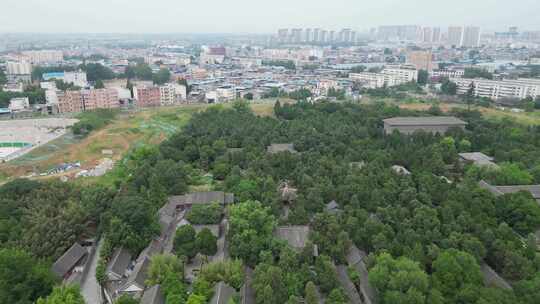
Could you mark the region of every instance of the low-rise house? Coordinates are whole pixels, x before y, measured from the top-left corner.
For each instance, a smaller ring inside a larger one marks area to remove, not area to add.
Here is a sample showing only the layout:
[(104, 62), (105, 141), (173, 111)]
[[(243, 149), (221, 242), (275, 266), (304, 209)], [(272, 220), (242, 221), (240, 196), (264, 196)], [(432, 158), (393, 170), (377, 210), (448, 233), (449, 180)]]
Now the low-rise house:
[(325, 211), (332, 214), (336, 214), (342, 212), (342, 211), (339, 206), (335, 200), (330, 201), (325, 207)]
[(273, 154), (283, 152), (297, 153), (297, 152), (294, 147), (294, 144), (290, 143), (286, 143), (284, 144), (271, 144), (271, 145), (267, 147), (267, 152), (271, 154)]
[(145, 257), (140, 261), (138, 261), (133, 270), (128, 277), (126, 283), (118, 290), (119, 294), (128, 294), (135, 298), (140, 298), (142, 294), (145, 289), (145, 282), (147, 275), (147, 271), (150, 264), (150, 258)]
[(145, 290), (141, 299), (140, 304), (165, 304), (165, 298), (162, 292), (161, 287), (160, 285), (155, 285)]
[(455, 117), (441, 116), (434, 116), (432, 117), (397, 117), (385, 119), (383, 121), (385, 134), (391, 134), (396, 130), (403, 134), (410, 135), (417, 131), (424, 131), (424, 132), (444, 134), (451, 128), (459, 128), (464, 129), (467, 123)]
[(214, 289), (214, 294), (212, 298), (209, 303), (212, 304), (228, 304), (231, 298), (236, 294), (236, 290), (232, 287), (223, 282), (218, 282), (220, 283), (217, 283)]
[(84, 260), (88, 255), (88, 251), (78, 243), (74, 243), (60, 258), (56, 260), (52, 267), (52, 272), (64, 280), (68, 278), (73, 272), (82, 272), (82, 269), (77, 268), (84, 264)]
[(362, 304), (362, 301), (360, 296), (354, 284), (350, 279), (348, 274), (347, 267), (343, 265), (338, 265), (340, 266), (336, 266), (337, 278), (341, 285), (343, 289), (347, 295), (349, 299), (349, 303), (356, 304)]
[(529, 192), (536, 201), (540, 204), (540, 185), (523, 185), (501, 186), (493, 186), (482, 180), (479, 182), (479, 186), (489, 191), (496, 196), (523, 191)]
[(125, 277), (126, 270), (131, 262), (131, 257), (132, 259), (131, 253), (127, 250), (122, 247), (115, 250), (107, 267), (107, 276), (109, 280), (120, 280)]
[(484, 283), (487, 287), (496, 287), (504, 289), (511, 290), (512, 289), (511, 285), (496, 273), (490, 266), (485, 263), (484, 262), (481, 266), (481, 271), (483, 275)]
[(367, 254), (359, 249), (354, 245), (352, 245), (346, 257), (348, 264), (352, 267), (360, 274), (360, 278), (359, 287), (360, 296), (364, 304), (372, 304), (376, 303), (376, 292), (369, 282), (368, 276), (368, 272), (365, 260), (367, 258)]
[(216, 224), (212, 225), (192, 225), (196, 232), (196, 233), (200, 233), (204, 228), (209, 229), (212, 234), (216, 237), (219, 238), (221, 235), (221, 231), (220, 226), (219, 224)]
[(309, 226), (281, 226), (283, 227), (278, 227), (274, 233), (277, 238), (286, 241), (292, 248), (296, 250), (300, 250), (305, 247), (308, 240), (310, 230)]
[(256, 302), (255, 296), (255, 292), (252, 285), (253, 283), (253, 271), (250, 267), (245, 267), (245, 281), (240, 291), (241, 297), (241, 303), (239, 304), (255, 304)]
[(465, 163), (471, 163), (477, 166), (482, 167), (498, 168), (498, 165), (493, 162), (494, 160), (493, 158), (486, 155), (480, 152), (474, 152), (470, 153), (459, 153), (460, 162)]
[(189, 209), (195, 204), (208, 204), (217, 202), (222, 205), (226, 205), (234, 203), (234, 194), (217, 191), (212, 191), (210, 192), (197, 192), (184, 195), (177, 196), (173, 196), (169, 197), (168, 202), (165, 206), (160, 209), (160, 213), (172, 214), (176, 214), (181, 211)]

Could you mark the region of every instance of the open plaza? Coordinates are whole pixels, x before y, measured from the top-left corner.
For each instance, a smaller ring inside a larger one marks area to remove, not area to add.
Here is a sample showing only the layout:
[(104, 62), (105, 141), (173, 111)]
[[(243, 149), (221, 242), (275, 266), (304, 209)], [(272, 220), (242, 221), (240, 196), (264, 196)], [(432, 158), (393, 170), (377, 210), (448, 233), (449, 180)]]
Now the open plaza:
[(68, 127), (76, 123), (77, 119), (55, 118), (49, 118), (45, 119), (35, 119), (13, 120), (0, 121), (0, 162), (9, 161), (30, 151), (35, 148), (40, 146), (65, 134)]

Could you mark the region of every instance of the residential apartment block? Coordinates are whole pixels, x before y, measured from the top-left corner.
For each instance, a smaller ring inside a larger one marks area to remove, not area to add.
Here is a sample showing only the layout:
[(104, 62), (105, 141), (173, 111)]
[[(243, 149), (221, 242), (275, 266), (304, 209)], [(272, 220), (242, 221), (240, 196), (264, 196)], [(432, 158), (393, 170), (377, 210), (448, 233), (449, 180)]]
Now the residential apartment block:
[(434, 70), (430, 72), (430, 76), (433, 77), (438, 77), (457, 78), (461, 78), (463, 77), (465, 72), (464, 69), (445, 69), (443, 70)]
[(119, 98), (117, 90), (113, 89), (95, 89), (91, 90), (83, 90), (83, 98), (84, 110), (93, 110), (102, 108), (105, 109), (111, 109), (119, 107)]
[(174, 84), (167, 84), (159, 88), (160, 92), (160, 101), (161, 105), (170, 105), (181, 102), (187, 99), (187, 90), (184, 85)]
[(425, 70), (429, 72), (433, 69), (433, 62), (432, 58), (433, 56), (431, 51), (411, 51), (407, 56), (407, 63), (413, 65), (418, 70)]
[(58, 109), (59, 113), (72, 113), (81, 112), (84, 110), (83, 101), (83, 96), (81, 91), (66, 91), (58, 97)]
[(9, 61), (11, 62), (7, 62), (6, 66), (7, 74), (10, 75), (30, 75), (32, 72), (32, 65), (28, 62), (23, 62), (25, 61), (19, 62), (13, 62)]
[(63, 61), (63, 52), (54, 50), (41, 50), (39, 51), (26, 51), (22, 52), (21, 59), (29, 62), (33, 64), (52, 63), (58, 63)]
[(142, 107), (152, 107), (161, 105), (161, 99), (160, 88), (158, 87), (142, 86), (144, 87), (134, 87), (133, 91), (134, 93), (134, 98), (136, 101), (137, 106)]
[(489, 98), (495, 100), (502, 98), (510, 98), (523, 99), (529, 96), (535, 98), (540, 95), (540, 79), (529, 79), (505, 80), (497, 81), (497, 80), (453, 78), (450, 80), (457, 84), (458, 88), (458, 94), (466, 94), (471, 87), (471, 84), (474, 88), (474, 93), (476, 96)]
[(81, 112), (87, 110), (93, 110), (102, 108), (106, 109), (119, 108), (119, 100), (117, 91), (113, 89), (91, 89), (93, 90), (67, 91), (58, 96), (58, 109), (60, 113), (68, 113)]
[(371, 89), (384, 87), (385, 85), (389, 87), (398, 85), (410, 82), (417, 81), (418, 77), (418, 71), (414, 69), (403, 68), (399, 67), (387, 67), (380, 73), (372, 73), (368, 72), (358, 73), (353, 73), (349, 74), (349, 78), (354, 81), (361, 83), (366, 87)]

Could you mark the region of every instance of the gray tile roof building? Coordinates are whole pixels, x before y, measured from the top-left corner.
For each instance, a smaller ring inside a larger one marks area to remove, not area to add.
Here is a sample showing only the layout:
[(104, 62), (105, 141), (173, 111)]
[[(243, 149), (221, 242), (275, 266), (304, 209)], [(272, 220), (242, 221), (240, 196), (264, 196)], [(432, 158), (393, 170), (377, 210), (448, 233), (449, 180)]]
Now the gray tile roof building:
[(472, 163), (478, 166), (485, 166), (489, 167), (498, 168), (498, 164), (497, 166), (493, 161), (494, 159), (480, 152), (473, 152), (471, 153), (459, 153), (460, 160)]
[(385, 133), (390, 134), (395, 130), (408, 135), (420, 130), (427, 132), (445, 134), (451, 127), (456, 127), (464, 129), (467, 123), (455, 117), (443, 116), (433, 116), (431, 117), (397, 117), (385, 119), (383, 120)]
[(150, 259), (146, 257), (140, 261), (138, 261), (133, 270), (130, 274), (126, 282), (119, 291), (123, 292), (142, 292), (145, 288), (145, 282), (147, 275), (147, 271), (150, 264)]
[(107, 267), (107, 275), (110, 280), (119, 280), (123, 277), (125, 273), (127, 268), (131, 262), (132, 255), (129, 251), (123, 248), (118, 248), (114, 253)]
[(267, 152), (273, 154), (282, 152), (286, 152), (295, 153), (297, 152), (294, 147), (294, 144), (288, 143), (284, 144), (271, 144), (271, 145), (267, 147)]
[(245, 282), (241, 289), (241, 304), (255, 304), (256, 302), (255, 296), (255, 292), (252, 286), (253, 282), (253, 271), (250, 267), (245, 267)]
[(496, 196), (523, 191), (529, 192), (536, 201), (540, 204), (540, 185), (523, 185), (501, 186), (497, 186), (491, 185), (483, 180), (479, 182), (479, 186), (489, 191)]
[(215, 236), (219, 238), (220, 236), (220, 225), (218, 224), (214, 224), (216, 225), (192, 225), (196, 232), (196, 233), (200, 233), (202, 230), (206, 228), (210, 230), (211, 233)]
[(178, 196), (172, 196), (168, 198), (168, 203), (160, 209), (160, 214), (165, 214), (173, 216), (180, 210), (190, 207), (195, 204), (207, 204), (216, 202), (222, 205), (226, 205), (234, 203), (234, 194), (217, 191), (213, 191), (209, 192), (196, 192)]
[(161, 290), (161, 286), (159, 285), (155, 285), (145, 290), (141, 299), (140, 304), (165, 304), (165, 299), (163, 294)]
[(343, 265), (340, 265), (336, 267), (338, 281), (340, 282), (343, 288), (349, 299), (349, 302), (353, 304), (362, 304), (361, 298), (354, 284), (350, 279), (348, 275), (347, 268), (347, 267)]
[(208, 303), (213, 304), (228, 304), (229, 300), (233, 297), (236, 292), (235, 289), (223, 282), (218, 282), (220, 283), (217, 283), (214, 289), (214, 294), (210, 302)]
[(496, 287), (504, 289), (511, 290), (512, 289), (511, 285), (507, 282), (494, 271), (490, 266), (485, 263), (484, 262), (481, 266), (481, 271), (483, 275), (484, 280), (484, 284), (489, 287)]
[(372, 304), (376, 303), (376, 292), (369, 282), (368, 275), (368, 271), (365, 262), (366, 257), (367, 259), (367, 254), (359, 249), (354, 245), (352, 245), (347, 256), (346, 257), (348, 264), (356, 269), (360, 275), (360, 295), (362, 298), (364, 304)]
[(62, 278), (72, 270), (88, 253), (86, 249), (77, 243), (75, 243), (52, 265), (52, 270), (58, 277)]
[(278, 238), (284, 240), (293, 248), (298, 250), (304, 248), (308, 239), (310, 230), (309, 226), (284, 226), (276, 228), (274, 235)]

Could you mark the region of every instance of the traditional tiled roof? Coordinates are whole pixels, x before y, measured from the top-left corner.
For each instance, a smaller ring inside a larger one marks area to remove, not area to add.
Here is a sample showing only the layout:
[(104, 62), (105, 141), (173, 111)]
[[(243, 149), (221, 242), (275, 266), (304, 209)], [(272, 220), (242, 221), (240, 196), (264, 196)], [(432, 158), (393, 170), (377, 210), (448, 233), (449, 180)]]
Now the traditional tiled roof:
[(467, 123), (455, 117), (445, 116), (433, 116), (431, 117), (397, 117), (385, 119), (382, 121), (386, 124), (396, 126), (427, 126), (450, 125), (463, 126), (467, 124)]
[(125, 272), (131, 261), (131, 253), (127, 250), (123, 248), (118, 248), (114, 253), (107, 267), (107, 272), (112, 273), (120, 278), (124, 275)]
[(163, 293), (162, 293), (160, 285), (155, 285), (144, 291), (144, 293), (141, 299), (140, 304), (165, 304), (165, 299)]
[(52, 269), (53, 272), (60, 277), (64, 277), (84, 256), (88, 254), (88, 251), (83, 247), (77, 243), (74, 243), (57, 261), (53, 264)]
[(299, 249), (304, 248), (308, 239), (310, 228), (309, 230), (309, 226), (283, 226), (277, 228), (275, 232), (275, 236), (280, 239), (285, 240), (292, 248)]
[(235, 289), (223, 282), (220, 282), (216, 284), (213, 297), (209, 303), (212, 304), (228, 304), (229, 300), (232, 298), (235, 293)]

